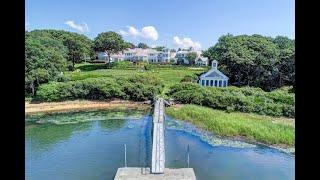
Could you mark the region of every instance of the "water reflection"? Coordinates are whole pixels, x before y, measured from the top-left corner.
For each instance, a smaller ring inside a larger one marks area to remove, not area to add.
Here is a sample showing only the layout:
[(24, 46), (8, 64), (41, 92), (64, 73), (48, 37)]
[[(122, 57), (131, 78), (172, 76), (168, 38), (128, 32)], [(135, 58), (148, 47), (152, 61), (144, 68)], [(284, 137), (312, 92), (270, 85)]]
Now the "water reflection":
[(115, 131), (121, 128), (125, 125), (126, 121), (125, 119), (108, 119), (110, 120), (99, 121), (99, 126), (103, 129), (109, 131)]
[(26, 129), (25, 134), (27, 146), (32, 151), (36, 153), (40, 153), (43, 151), (49, 150), (51, 147), (60, 142), (68, 140), (72, 135), (74, 133), (80, 132), (87, 131), (91, 128), (91, 123), (82, 123), (75, 126), (72, 124), (54, 125), (56, 124), (48, 124), (34, 125), (36, 124), (27, 125), (25, 131)]

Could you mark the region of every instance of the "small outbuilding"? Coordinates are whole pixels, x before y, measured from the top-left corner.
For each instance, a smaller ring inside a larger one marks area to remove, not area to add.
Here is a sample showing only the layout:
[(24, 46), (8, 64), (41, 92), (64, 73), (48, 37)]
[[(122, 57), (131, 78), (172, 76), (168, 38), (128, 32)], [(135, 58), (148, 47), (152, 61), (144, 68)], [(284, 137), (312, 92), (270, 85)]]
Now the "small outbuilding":
[(220, 87), (224, 87), (228, 86), (228, 80), (229, 78), (217, 69), (218, 63), (216, 60), (213, 60), (212, 63), (212, 67), (209, 71), (204, 74), (200, 76), (199, 84), (202, 86), (207, 86)]

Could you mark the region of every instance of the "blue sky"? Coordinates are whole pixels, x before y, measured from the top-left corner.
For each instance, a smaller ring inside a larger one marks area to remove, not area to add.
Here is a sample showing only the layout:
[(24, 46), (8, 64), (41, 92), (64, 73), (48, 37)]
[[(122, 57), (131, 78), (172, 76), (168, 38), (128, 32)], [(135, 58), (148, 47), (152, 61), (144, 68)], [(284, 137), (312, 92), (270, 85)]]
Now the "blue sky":
[(229, 33), (234, 35), (249, 34), (259, 34), (273, 37), (278, 35), (282, 35), (294, 39), (295, 33), (295, 29), (294, 0), (188, 0), (80, 0), (26, 0), (26, 26), (27, 30), (40, 29), (61, 29), (81, 33), (86, 35), (93, 40), (99, 33), (112, 30), (122, 34), (124, 39), (133, 43), (144, 42), (151, 46), (160, 45), (164, 45), (171, 48), (193, 46), (199, 49), (206, 49), (215, 44), (220, 36)]

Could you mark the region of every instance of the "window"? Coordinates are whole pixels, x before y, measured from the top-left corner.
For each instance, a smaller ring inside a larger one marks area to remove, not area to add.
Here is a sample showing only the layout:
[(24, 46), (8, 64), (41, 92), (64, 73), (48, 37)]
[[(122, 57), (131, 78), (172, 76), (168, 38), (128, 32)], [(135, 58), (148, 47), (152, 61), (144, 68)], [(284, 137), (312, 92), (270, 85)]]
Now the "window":
[(213, 86), (213, 80), (210, 80), (210, 86)]
[(205, 80), (202, 80), (202, 86), (206, 85), (205, 84)]
[(218, 87), (217, 86), (217, 80), (215, 80), (214, 86)]
[(226, 81), (223, 82), (223, 87), (226, 87)]
[(222, 82), (223, 81), (219, 80), (219, 87), (222, 87)]
[(209, 86), (209, 80), (206, 80), (206, 86)]

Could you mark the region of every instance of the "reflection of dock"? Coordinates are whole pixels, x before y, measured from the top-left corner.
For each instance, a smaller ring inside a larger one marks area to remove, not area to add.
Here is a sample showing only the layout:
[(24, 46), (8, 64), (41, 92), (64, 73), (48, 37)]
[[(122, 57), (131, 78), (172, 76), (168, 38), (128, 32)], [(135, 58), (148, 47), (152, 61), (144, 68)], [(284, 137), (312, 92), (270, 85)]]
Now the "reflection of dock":
[(117, 180), (131, 180), (158, 179), (177, 180), (181, 179), (186, 180), (196, 180), (195, 174), (193, 168), (189, 168), (171, 169), (165, 168), (165, 157), (164, 134), (164, 125), (165, 115), (164, 110), (166, 101), (161, 98), (157, 99), (154, 104), (153, 124), (152, 153), (151, 168), (133, 167), (129, 167), (119, 168), (114, 179)]

